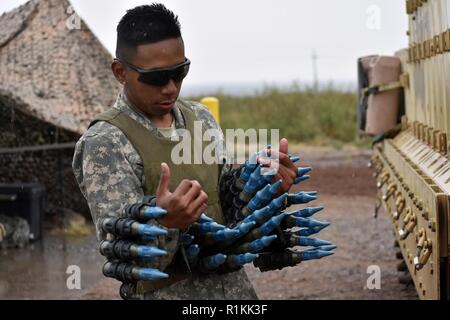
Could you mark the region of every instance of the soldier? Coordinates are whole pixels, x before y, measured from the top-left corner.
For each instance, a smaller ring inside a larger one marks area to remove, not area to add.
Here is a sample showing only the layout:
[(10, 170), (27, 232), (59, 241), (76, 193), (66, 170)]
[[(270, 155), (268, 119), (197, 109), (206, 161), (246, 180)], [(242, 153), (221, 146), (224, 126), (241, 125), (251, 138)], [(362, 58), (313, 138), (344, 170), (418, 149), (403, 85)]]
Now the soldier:
[[(128, 11), (118, 24), (116, 58), (112, 63), (112, 71), (123, 87), (113, 108), (96, 118), (76, 145), (73, 163), (73, 169), (81, 190), (88, 202), (98, 237), (102, 241), (101, 252), (109, 258), (103, 272), (124, 282), (120, 292), (123, 298), (154, 299), (257, 299), (257, 295), (242, 268), (226, 273), (198, 272), (189, 268), (189, 257), (196, 249), (182, 250), (187, 230), (206, 213), (217, 222), (230, 225), (236, 222), (234, 216), (228, 216), (222, 208), (221, 184), (235, 176), (229, 164), (175, 165), (171, 158), (171, 151), (176, 143), (171, 137), (178, 135), (178, 129), (186, 129), (192, 133), (194, 121), (202, 121), (203, 130), (214, 129), (220, 133), (215, 142), (223, 141), (222, 131), (209, 111), (200, 103), (177, 100), (183, 80), (188, 74), (190, 61), (186, 58), (178, 18), (161, 3), (137, 7)], [(280, 166), (276, 178), (282, 180), (280, 194), (289, 190), (297, 176), (297, 169), (287, 155), (287, 139), (280, 142)], [(140, 237), (140, 242), (113, 242), (116, 236), (121, 240), (125, 234)], [(134, 203), (139, 210), (134, 212), (136, 220), (129, 220), (130, 208)], [(209, 265), (214, 265), (222, 256), (207, 260)], [(137, 217), (145, 215), (145, 224), (140, 224)], [(121, 263), (125, 257), (132, 263)], [(159, 270), (167, 272), (167, 278)], [(234, 261), (247, 260), (242, 258)]]

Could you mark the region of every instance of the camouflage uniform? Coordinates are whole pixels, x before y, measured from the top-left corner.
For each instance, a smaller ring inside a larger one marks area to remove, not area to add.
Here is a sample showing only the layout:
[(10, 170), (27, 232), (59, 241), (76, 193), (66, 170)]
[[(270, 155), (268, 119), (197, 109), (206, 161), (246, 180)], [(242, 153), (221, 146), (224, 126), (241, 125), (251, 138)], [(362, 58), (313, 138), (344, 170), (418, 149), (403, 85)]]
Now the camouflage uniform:
[[(145, 182), (143, 163), (138, 153), (122, 132), (116, 127), (103, 121), (95, 124), (83, 135), (76, 145), (73, 163), (73, 169), (80, 188), (89, 205), (92, 217), (96, 225), (98, 239), (106, 239), (107, 235), (101, 230), (99, 224), (104, 217), (116, 217), (121, 215), (125, 206), (141, 201), (144, 196), (143, 189)], [(239, 271), (223, 275), (207, 275), (199, 277), (192, 277), (151, 293), (146, 294), (145, 299), (257, 299), (256, 294), (243, 269)], [(168, 230), (168, 235), (160, 237), (148, 245), (157, 246), (167, 251), (168, 255), (146, 266), (163, 270), (169, 265), (180, 244), (180, 231), (176, 229), (168, 229), (159, 225), (155, 220), (151, 222)], [(146, 116), (130, 104), (122, 91), (119, 95), (114, 107), (120, 110), (154, 134), (162, 135)], [(199, 120), (203, 121), (204, 129), (220, 129), (210, 112), (201, 104), (194, 102), (188, 102)], [(176, 106), (173, 110), (176, 129), (185, 128), (184, 119)], [(224, 166), (223, 173), (230, 171), (230, 166)]]

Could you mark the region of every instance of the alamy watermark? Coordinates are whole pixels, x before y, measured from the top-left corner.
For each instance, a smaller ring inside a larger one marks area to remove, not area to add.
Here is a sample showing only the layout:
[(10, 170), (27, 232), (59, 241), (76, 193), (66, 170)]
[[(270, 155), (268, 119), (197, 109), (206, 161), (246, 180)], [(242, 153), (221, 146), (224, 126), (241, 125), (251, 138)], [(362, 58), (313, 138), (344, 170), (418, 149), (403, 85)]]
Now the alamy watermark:
[(75, 11), (73, 7), (71, 6), (69, 6), (66, 11), (70, 18), (66, 19), (66, 27), (70, 30), (81, 30), (81, 19)]
[(69, 276), (68, 276), (66, 281), (66, 285), (69, 290), (81, 290), (81, 269), (79, 266), (75, 265), (71, 265), (67, 267), (66, 272)]
[(366, 23), (366, 27), (370, 30), (379, 30), (381, 29), (382, 17), (382, 11), (379, 5), (371, 5), (367, 7), (366, 12), (367, 18)]
[[(186, 129), (177, 129), (176, 134), (172, 136), (171, 141), (179, 142), (173, 148), (171, 154), (171, 159), (173, 163), (177, 165), (184, 164), (222, 164), (225, 160), (226, 162), (240, 165), (245, 163), (248, 159), (247, 155), (253, 155), (270, 145), (272, 150), (278, 150), (280, 134), (278, 129), (246, 129), (227, 129), (224, 135), (220, 129), (214, 129), (202, 130), (202, 121), (195, 121), (193, 133)], [(272, 160), (278, 161), (278, 153), (275, 152), (267, 156)], [(256, 159), (250, 157), (251, 161), (256, 161)]]
[(367, 279), (366, 284), (366, 288), (370, 290), (381, 290), (381, 268), (377, 265), (372, 265), (368, 267), (366, 272), (369, 276)]

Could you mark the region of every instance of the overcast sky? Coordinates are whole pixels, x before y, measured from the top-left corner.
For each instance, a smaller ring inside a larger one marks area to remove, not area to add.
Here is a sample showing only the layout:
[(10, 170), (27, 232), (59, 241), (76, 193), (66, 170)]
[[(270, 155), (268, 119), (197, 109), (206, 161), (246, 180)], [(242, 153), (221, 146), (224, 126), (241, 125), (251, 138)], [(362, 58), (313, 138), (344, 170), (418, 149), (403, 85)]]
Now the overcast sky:
[[(272, 83), (283, 83), (295, 81), (310, 82), (314, 79), (313, 74), (312, 59), (313, 51), (317, 52), (318, 77), (320, 81), (351, 82), (356, 81), (356, 59), (361, 56), (375, 53), (392, 54), (397, 50), (407, 46), (407, 19), (404, 0), (203, 0), (163, 0), (162, 2), (179, 16), (186, 45), (186, 54), (192, 61), (191, 73), (188, 80), (190, 84), (259, 82)], [(115, 47), (115, 29), (118, 22), (127, 9), (150, 2), (139, 0), (71, 0), (74, 8), (92, 29), (112, 54)], [(11, 9), (27, 1), (21, 0), (0, 0), (0, 13)]]

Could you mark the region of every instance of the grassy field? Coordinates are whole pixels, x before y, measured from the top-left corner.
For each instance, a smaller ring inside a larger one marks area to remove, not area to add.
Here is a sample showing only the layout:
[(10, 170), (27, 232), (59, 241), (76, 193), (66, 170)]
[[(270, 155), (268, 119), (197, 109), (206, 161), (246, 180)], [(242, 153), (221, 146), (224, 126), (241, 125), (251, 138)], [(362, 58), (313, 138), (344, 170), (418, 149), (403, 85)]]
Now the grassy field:
[[(219, 93), (212, 95), (220, 99), (221, 125), (224, 130), (241, 128), (246, 130), (250, 128), (261, 129), (280, 129), (280, 136), (288, 138), (291, 142), (325, 146), (341, 147), (346, 144), (353, 144), (364, 148), (369, 145), (367, 140), (356, 140), (356, 110), (357, 98), (355, 93), (346, 93), (331, 89), (316, 91), (306, 89), (304, 90), (294, 88), (284, 91), (272, 88), (268, 88), (253, 96), (230, 96)], [(188, 97), (191, 99), (199, 101), (202, 97)]]

